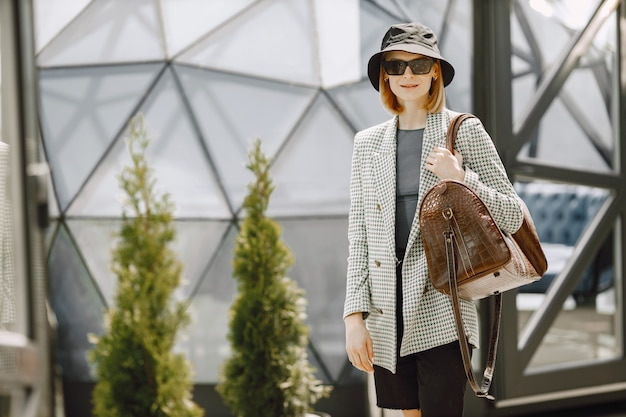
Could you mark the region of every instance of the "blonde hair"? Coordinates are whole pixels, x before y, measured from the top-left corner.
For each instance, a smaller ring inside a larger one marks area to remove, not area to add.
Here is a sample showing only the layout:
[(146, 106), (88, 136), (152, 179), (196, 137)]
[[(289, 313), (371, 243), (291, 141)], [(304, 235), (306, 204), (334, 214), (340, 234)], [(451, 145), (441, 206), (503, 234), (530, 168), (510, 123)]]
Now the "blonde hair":
[[(445, 106), (445, 95), (443, 79), (441, 68), (439, 60), (435, 60), (433, 66), (439, 75), (436, 79), (433, 79), (431, 86), (432, 92), (425, 104), (424, 107), (429, 113), (437, 113), (442, 111)], [(386, 74), (381, 65), (379, 80), (379, 90), (382, 104), (392, 114), (397, 115), (403, 112), (404, 110), (403, 106), (399, 103), (396, 96), (391, 90), (389, 83), (385, 82)]]

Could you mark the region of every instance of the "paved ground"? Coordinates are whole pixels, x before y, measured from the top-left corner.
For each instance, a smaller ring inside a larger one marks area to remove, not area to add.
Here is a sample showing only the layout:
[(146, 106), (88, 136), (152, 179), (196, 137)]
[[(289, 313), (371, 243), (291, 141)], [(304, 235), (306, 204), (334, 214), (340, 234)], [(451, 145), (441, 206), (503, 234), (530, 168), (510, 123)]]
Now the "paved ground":
[[(626, 417), (626, 401), (618, 403), (605, 404), (597, 406), (563, 410), (559, 411), (553, 411), (539, 414), (537, 413), (525, 416), (518, 416), (521, 417)], [(401, 417), (401, 413), (395, 411), (385, 410), (382, 415), (380, 410), (376, 410), (372, 415), (377, 417), (381, 415), (385, 417)]]
[(626, 417), (626, 401), (617, 403), (607, 404), (576, 409), (562, 410), (562, 411), (537, 414), (533, 414), (532, 417)]

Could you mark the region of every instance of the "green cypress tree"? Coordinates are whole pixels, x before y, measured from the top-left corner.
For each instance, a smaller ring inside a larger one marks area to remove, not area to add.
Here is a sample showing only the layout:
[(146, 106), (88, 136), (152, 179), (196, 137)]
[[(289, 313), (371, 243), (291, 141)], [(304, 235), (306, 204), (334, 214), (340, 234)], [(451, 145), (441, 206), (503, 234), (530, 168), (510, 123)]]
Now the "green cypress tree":
[(126, 195), (118, 241), (113, 251), (112, 268), (118, 279), (114, 305), (105, 312), (105, 333), (99, 337), (91, 336), (95, 346), (90, 352), (89, 359), (95, 365), (97, 381), (93, 394), (94, 416), (101, 417), (200, 417), (205, 413), (191, 400), (192, 384), (188, 362), (183, 355), (173, 353), (177, 331), (190, 323), (184, 304), (173, 300), (172, 296), (180, 281), (182, 266), (170, 246), (175, 237), (173, 222), (173, 205), (166, 194), (159, 197), (155, 191), (155, 180), (144, 156), (149, 142), (142, 116), (138, 115), (130, 121), (127, 143), (132, 163), (124, 168), (117, 178)]
[(228, 339), (231, 345), (231, 355), (223, 364), (217, 389), (226, 404), (237, 417), (299, 417), (310, 411), (313, 404), (329, 392), (329, 387), (324, 386), (314, 376), (315, 371), (307, 360), (308, 328), (304, 322), (306, 315), (306, 301), (303, 290), (285, 274), (294, 261), (293, 255), (280, 238), (281, 230), (279, 224), (265, 215), (273, 187), (269, 172), (269, 163), (261, 150), (261, 141), (257, 139), (249, 155), (248, 168), (255, 176), (243, 205), (246, 214), (236, 241), (233, 263), (233, 274), (238, 282), (238, 293), (231, 307)]

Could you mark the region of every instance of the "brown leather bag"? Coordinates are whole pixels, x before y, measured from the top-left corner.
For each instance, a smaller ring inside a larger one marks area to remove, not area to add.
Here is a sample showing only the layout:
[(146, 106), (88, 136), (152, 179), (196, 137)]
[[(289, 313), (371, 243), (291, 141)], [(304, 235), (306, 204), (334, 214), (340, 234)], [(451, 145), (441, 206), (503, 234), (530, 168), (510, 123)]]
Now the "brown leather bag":
[[(494, 370), (501, 312), (501, 293), (540, 279), (547, 269), (547, 262), (531, 217), (525, 204), (520, 200), (524, 213), (524, 220), (520, 229), (512, 235), (504, 234), (497, 225), (482, 200), (464, 183), (453, 180), (442, 180), (425, 194), (420, 207), (419, 220), (431, 282), (438, 291), (451, 296), (455, 318), (466, 374), (472, 388), (478, 396), (493, 399), (488, 393)], [(471, 366), (470, 346), (467, 340), (460, 309), (460, 299), (473, 300), (484, 298), (495, 295), (495, 305), (487, 361), (481, 386), (477, 385)], [(462, 122), (474, 115), (462, 114), (454, 118), (447, 132), (447, 148), (453, 152), (457, 132)]]

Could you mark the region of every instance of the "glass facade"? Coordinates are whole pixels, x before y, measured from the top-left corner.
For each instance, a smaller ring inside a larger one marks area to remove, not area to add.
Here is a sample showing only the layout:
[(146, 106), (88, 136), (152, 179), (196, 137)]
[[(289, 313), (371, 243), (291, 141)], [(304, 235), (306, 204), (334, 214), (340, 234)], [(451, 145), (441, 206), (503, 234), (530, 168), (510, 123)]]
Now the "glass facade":
[[(365, 380), (346, 360), (342, 319), (347, 248), (350, 163), (354, 133), (389, 119), (366, 75), (366, 60), (379, 49), (382, 36), (391, 23), (420, 20), (438, 33), (441, 52), (456, 68), (455, 80), (446, 90), (449, 109), (470, 112), (481, 105), (474, 96), (495, 100), (485, 122), (500, 133), (495, 140), (519, 192), (533, 214), (551, 268), (543, 279), (513, 294), (512, 335), (505, 328), (499, 390), (504, 400), (602, 382), (601, 371), (577, 384), (570, 374), (551, 372), (623, 360), (621, 263), (623, 255), (621, 187), (623, 159), (620, 147), (623, 86), (619, 36), (619, 1), (512, 0), (508, 1), (428, 0), (34, 0), (35, 37), (41, 135), (50, 171), (48, 210), (51, 221), (46, 238), (50, 305), (57, 319), (56, 356), (63, 381), (93, 383), (92, 370), (87, 362), (88, 334), (102, 332), (103, 311), (112, 303), (116, 283), (110, 268), (111, 253), (121, 221), (121, 195), (116, 176), (129, 161), (124, 143), (129, 118), (143, 113), (151, 139), (147, 160), (155, 172), (158, 191), (170, 193), (175, 206), (176, 240), (174, 247), (184, 265), (184, 282), (175, 295), (187, 303), (192, 322), (176, 345), (191, 361), (196, 384), (216, 384), (220, 365), (230, 352), (226, 338), (229, 307), (236, 291), (231, 264), (243, 199), (252, 176), (245, 167), (251, 142), (260, 137), (263, 151), (272, 159), (271, 173), (276, 187), (267, 212), (283, 227), (283, 237), (297, 260), (289, 273), (306, 291), (311, 339), (309, 355), (324, 382), (337, 386)], [(499, 38), (488, 40), (489, 61), (510, 63), (510, 73), (491, 74), (511, 91), (472, 91), (491, 62), (474, 63), (473, 34), (490, 30)], [(487, 5), (508, 18), (488, 20), (487, 28), (473, 27), (475, 9)], [(505, 47), (490, 49), (504, 39)], [(506, 400), (496, 408), (506, 411)]]
[(354, 377), (346, 361), (342, 318), (347, 247), (347, 219), (352, 141), (356, 131), (388, 119), (364, 72), (368, 58), (379, 48), (382, 35), (391, 23), (414, 19), (428, 22), (440, 36), (442, 51), (457, 67), (457, 76), (447, 95), (450, 107), (470, 111), (470, 61), (471, 19), (469, 2), (406, 2), (336, 1), (233, 1), (225, 2), (122, 0), (78, 2), (40, 0), (35, 2), (42, 135), (52, 175), (49, 211), (54, 220), (48, 235), (49, 247), (48, 266), (51, 302), (59, 324), (56, 348), (64, 379), (90, 382), (87, 334), (102, 332), (102, 311), (111, 303), (116, 281), (108, 267), (122, 209), (116, 175), (129, 160), (124, 144), (128, 119), (138, 112), (143, 114), (152, 138), (148, 159), (156, 174), (158, 189), (170, 193), (176, 205), (177, 241), (175, 247), (185, 266), (184, 283), (176, 296), (188, 302), (192, 325), (177, 346), (192, 362), (197, 383), (215, 383), (221, 362), (228, 354), (227, 313), (236, 288), (231, 275), (232, 247), (241, 215), (240, 208), (251, 174), (244, 168), (252, 140), (261, 138), (263, 151), (272, 158), (272, 175), (276, 186), (267, 213), (281, 222), (286, 242), (297, 260), (289, 274), (306, 289), (311, 340), (310, 356), (325, 383), (340, 384)]

